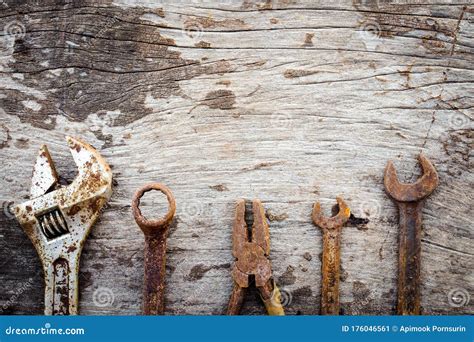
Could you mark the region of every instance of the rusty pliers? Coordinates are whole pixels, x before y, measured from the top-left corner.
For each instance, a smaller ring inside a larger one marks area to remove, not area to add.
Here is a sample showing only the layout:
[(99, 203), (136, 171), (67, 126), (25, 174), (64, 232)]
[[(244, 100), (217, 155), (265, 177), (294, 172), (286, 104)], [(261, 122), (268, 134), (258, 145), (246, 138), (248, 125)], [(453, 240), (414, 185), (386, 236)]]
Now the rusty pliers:
[(245, 221), (245, 200), (241, 199), (237, 204), (233, 229), (233, 254), (236, 259), (233, 267), (232, 274), (234, 281), (234, 286), (232, 294), (229, 301), (227, 312), (228, 315), (237, 315), (240, 311), (244, 298), (246, 290), (249, 286), (251, 277), (255, 279), (255, 285), (259, 291), (264, 304), (269, 315), (284, 315), (284, 310), (281, 301), (281, 294), (272, 276), (271, 262), (267, 259), (270, 252), (270, 240), (269, 229), (262, 203), (258, 200), (252, 200), (252, 207), (254, 218), (251, 234), (251, 239), (249, 242), (249, 233), (247, 225)]

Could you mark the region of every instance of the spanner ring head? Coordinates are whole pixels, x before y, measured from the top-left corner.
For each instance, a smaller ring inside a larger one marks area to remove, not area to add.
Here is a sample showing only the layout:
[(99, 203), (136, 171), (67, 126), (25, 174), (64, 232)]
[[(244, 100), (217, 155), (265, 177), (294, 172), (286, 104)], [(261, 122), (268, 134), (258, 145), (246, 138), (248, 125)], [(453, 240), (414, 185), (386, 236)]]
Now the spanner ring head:
[[(138, 190), (134, 195), (132, 202), (132, 209), (135, 220), (145, 234), (150, 233), (154, 231), (163, 229), (167, 227), (171, 222), (175, 214), (176, 208), (176, 204), (175, 199), (170, 189), (164, 185), (160, 183), (149, 183)], [(163, 217), (159, 219), (148, 219), (143, 216), (139, 207), (142, 196), (147, 192), (152, 190), (156, 190), (161, 192), (166, 196), (168, 201), (169, 207), (167, 214)]]

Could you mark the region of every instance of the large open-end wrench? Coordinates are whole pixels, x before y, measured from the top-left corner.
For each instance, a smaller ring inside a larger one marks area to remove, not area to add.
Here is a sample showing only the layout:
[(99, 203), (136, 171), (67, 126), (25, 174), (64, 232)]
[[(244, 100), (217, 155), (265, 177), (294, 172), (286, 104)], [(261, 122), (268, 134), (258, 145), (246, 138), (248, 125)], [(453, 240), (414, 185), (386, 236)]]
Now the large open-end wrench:
[(423, 172), (422, 177), (412, 184), (404, 184), (399, 182), (395, 168), (391, 161), (388, 162), (384, 174), (384, 183), (387, 193), (394, 199), (398, 206), (399, 210), (399, 223), (400, 227), (399, 240), (398, 290), (397, 314), (402, 315), (420, 315), (420, 288), (421, 242), (422, 218), (422, 210), (424, 199), (434, 191), (438, 184), (438, 176), (435, 168), (431, 163), (424, 155), (420, 154), (419, 159)]
[(341, 197), (336, 197), (339, 209), (338, 215), (331, 217), (324, 217), (321, 211), (321, 207), (319, 202), (314, 205), (312, 215), (313, 222), (322, 229), (323, 233), (322, 275), (321, 296), (321, 315), (339, 315), (340, 307), (339, 294), (340, 272), (340, 236), (343, 225), (347, 222), (350, 216), (350, 209)]
[(112, 173), (110, 167), (94, 148), (88, 144), (77, 139), (66, 137), (71, 152), (78, 169), (78, 174), (70, 185), (63, 187), (59, 187), (57, 174), (51, 157), (45, 144), (41, 148), (33, 172), (32, 184), (30, 192), (31, 200), (14, 207), (15, 216), (34, 245), (41, 260), (45, 276), (45, 315), (76, 315), (78, 311), (78, 275), (80, 255), (86, 238), (100, 211), (111, 196)]

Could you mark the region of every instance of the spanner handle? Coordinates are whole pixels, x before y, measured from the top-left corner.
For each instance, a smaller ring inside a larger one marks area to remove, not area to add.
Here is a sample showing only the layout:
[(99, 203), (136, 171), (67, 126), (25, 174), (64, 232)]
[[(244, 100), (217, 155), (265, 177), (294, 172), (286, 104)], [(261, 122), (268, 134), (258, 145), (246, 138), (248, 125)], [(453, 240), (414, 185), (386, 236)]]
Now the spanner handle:
[(397, 202), (399, 210), (399, 221), (400, 226), (399, 241), (398, 288), (398, 297), (397, 314), (402, 315), (420, 315), (420, 263), (422, 217), (422, 212), (423, 200), (415, 202)]
[(145, 234), (144, 269), (144, 291), (143, 295), (144, 299), (144, 307), (143, 311), (144, 315), (163, 315), (164, 309), (164, 296), (166, 269), (166, 239), (168, 228), (166, 228), (149, 234)]
[(323, 229), (323, 244), (322, 267), (322, 283), (321, 312), (322, 315), (339, 315), (339, 293), (340, 271), (340, 234), (341, 228)]
[(60, 257), (52, 262), (44, 269), (45, 273), (45, 315), (78, 315), (78, 261), (74, 258), (68, 258), (68, 260)]

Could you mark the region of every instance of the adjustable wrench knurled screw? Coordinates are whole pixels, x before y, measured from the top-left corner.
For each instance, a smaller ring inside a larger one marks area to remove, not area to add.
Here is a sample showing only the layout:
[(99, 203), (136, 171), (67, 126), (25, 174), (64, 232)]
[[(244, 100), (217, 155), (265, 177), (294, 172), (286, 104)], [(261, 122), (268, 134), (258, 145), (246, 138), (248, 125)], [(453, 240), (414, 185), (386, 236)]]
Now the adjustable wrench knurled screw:
[(399, 211), (399, 223), (400, 227), (399, 238), (398, 286), (397, 314), (402, 315), (420, 315), (420, 284), (421, 250), (422, 210), (424, 199), (434, 191), (438, 184), (439, 180), (436, 170), (429, 160), (423, 154), (419, 154), (419, 159), (423, 172), (423, 176), (414, 183), (410, 184), (399, 183), (395, 167), (391, 161), (388, 162), (384, 173), (384, 184), (387, 192), (394, 200), (397, 204)]
[(313, 222), (322, 229), (323, 233), (322, 275), (321, 296), (321, 315), (339, 315), (340, 308), (339, 297), (340, 269), (340, 236), (343, 225), (347, 222), (351, 214), (350, 209), (340, 196), (336, 198), (340, 210), (336, 216), (328, 218), (323, 216), (321, 211), (321, 207), (319, 202), (314, 205), (312, 215)]
[[(164, 296), (166, 267), (166, 240), (169, 226), (173, 219), (176, 209), (176, 205), (174, 197), (170, 189), (164, 185), (159, 183), (150, 183), (138, 190), (135, 194), (132, 203), (132, 209), (135, 220), (143, 232), (145, 236), (144, 267), (143, 312), (146, 315), (162, 315), (164, 311)], [(140, 200), (145, 193), (152, 190), (157, 190), (166, 195), (168, 201), (169, 207), (167, 214), (163, 218), (156, 220), (149, 220), (144, 217), (140, 210)]]

